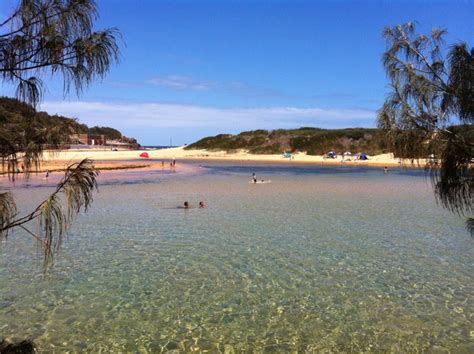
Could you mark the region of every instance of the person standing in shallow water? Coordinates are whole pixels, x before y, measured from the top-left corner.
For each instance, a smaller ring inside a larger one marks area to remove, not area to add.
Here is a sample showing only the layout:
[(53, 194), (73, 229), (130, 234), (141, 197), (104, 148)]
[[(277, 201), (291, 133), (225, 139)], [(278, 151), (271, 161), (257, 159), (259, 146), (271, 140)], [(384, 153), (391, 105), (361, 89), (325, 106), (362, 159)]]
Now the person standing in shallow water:
[(254, 172), (252, 176), (253, 182), (253, 183), (257, 183), (257, 177), (255, 173)]

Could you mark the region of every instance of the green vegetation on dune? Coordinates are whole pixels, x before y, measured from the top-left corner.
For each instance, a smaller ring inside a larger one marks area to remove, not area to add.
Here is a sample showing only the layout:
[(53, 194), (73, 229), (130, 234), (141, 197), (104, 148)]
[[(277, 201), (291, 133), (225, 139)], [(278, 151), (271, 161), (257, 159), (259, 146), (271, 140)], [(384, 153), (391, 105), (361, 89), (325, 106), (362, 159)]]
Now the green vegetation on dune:
[(300, 152), (305, 152), (311, 155), (320, 155), (326, 153), (331, 150), (335, 150), (339, 152), (347, 151), (356, 152), (364, 152), (368, 154), (377, 154), (386, 152), (386, 147), (383, 140), (381, 130), (372, 128), (320, 129), (322, 128), (303, 127), (298, 129), (281, 129), (269, 131), (265, 130), (246, 131), (236, 135), (226, 134), (222, 134), (212, 137), (206, 137), (186, 147), (186, 149), (202, 149), (231, 151), (240, 149), (244, 149), (254, 154), (279, 154), (285, 151)]

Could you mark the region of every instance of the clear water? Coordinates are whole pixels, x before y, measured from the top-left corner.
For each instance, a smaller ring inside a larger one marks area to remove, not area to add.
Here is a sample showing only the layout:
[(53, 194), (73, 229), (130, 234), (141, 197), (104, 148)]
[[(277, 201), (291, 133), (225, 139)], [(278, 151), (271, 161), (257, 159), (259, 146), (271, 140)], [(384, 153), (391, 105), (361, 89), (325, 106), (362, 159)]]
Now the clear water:
[[(191, 175), (132, 172), (126, 182), (122, 173), (105, 178), (90, 212), (78, 218), (51, 271), (43, 275), (37, 248), (27, 235), (17, 230), (2, 248), (0, 258), (0, 336), (12, 339), (32, 338), (42, 351), (131, 351), (286, 352), (293, 351), (362, 352), (474, 352), (474, 285), (473, 278), (474, 240), (465, 232), (463, 219), (449, 213), (436, 205), (430, 184), (419, 171), (394, 170), (386, 177), (377, 169), (355, 168), (252, 166), (214, 163)], [(33, 184), (26, 188), (17, 186), (16, 192), (21, 208), (51, 192), (51, 188)], [(185, 199), (196, 205), (200, 199), (207, 203), (207, 209), (176, 209)], [(272, 179), (272, 184), (248, 184), (252, 171), (260, 178)]]

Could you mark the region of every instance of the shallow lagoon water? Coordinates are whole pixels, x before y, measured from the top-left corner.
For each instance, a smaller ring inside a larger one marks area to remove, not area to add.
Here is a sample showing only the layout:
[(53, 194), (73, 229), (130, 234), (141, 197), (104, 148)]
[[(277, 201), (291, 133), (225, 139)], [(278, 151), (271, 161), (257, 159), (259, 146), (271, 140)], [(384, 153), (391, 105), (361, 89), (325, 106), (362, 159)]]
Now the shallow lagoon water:
[[(208, 163), (199, 172), (186, 175), (135, 174), (130, 180), (105, 178), (91, 210), (76, 221), (51, 271), (44, 276), (35, 244), (18, 230), (9, 238), (0, 255), (0, 336), (15, 339), (32, 338), (42, 351), (153, 351), (268, 352), (309, 351), (474, 352), (473, 300), (474, 240), (465, 232), (463, 219), (437, 206), (429, 182), (420, 171), (395, 169), (386, 177), (379, 169), (344, 167), (276, 166)], [(20, 208), (52, 191), (51, 186), (16, 188)], [(196, 205), (203, 199), (208, 206), (204, 209), (177, 210), (185, 199)], [(248, 184), (254, 170), (259, 178), (272, 179), (272, 184)]]

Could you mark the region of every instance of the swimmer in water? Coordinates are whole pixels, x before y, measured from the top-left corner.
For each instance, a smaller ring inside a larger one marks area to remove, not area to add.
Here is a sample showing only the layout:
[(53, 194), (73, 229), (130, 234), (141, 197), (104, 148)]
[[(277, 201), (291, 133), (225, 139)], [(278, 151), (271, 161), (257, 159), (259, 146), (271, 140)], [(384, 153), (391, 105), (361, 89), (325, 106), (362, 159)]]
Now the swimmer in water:
[(384, 174), (389, 174), (389, 170), (387, 166), (385, 166), (383, 172), (384, 170)]
[(205, 205), (203, 201), (200, 201), (199, 204), (199, 208), (205, 208)]
[(187, 201), (185, 201), (183, 205), (183, 208), (186, 209), (190, 208), (189, 202)]

